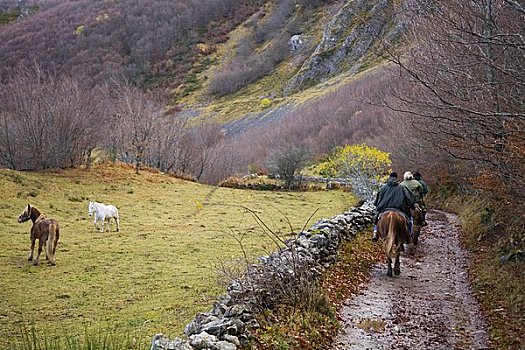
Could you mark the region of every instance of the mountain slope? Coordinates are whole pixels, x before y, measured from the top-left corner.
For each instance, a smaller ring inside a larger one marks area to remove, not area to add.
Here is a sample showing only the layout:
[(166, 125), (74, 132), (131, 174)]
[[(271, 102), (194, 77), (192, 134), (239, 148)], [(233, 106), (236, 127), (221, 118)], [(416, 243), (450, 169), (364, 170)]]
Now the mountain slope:
[[(289, 111), (306, 100), (334, 90), (318, 84), (326, 83), (330, 86), (347, 83), (349, 77), (377, 65), (380, 61), (375, 53), (380, 45), (395, 42), (403, 29), (403, 23), (398, 14), (403, 2), (351, 0), (323, 0), (279, 1), (245, 0), (240, 2), (229, 0), (209, 0), (197, 3), (185, 0), (144, 2), (80, 1), (74, 3), (49, 0), (36, 0), (30, 14), (0, 27), (0, 40), (4, 43), (0, 49), (0, 80), (4, 80), (13, 71), (36, 62), (45, 69), (71, 75), (87, 87), (105, 83), (118, 75), (147, 88), (156, 87), (161, 88), (172, 96), (171, 104), (193, 116), (200, 115), (202, 119), (229, 123), (238, 119), (266, 119), (267, 114), (281, 116), (283, 107), (277, 108), (275, 112), (267, 112), (284, 103)], [(7, 3), (0, 11), (12, 19), (18, 5)], [(300, 45), (294, 50), (290, 50), (289, 39), (294, 35), (300, 35)], [(265, 97), (270, 103), (260, 104)], [(319, 85), (317, 90), (304, 91)], [(235, 131), (243, 128), (231, 127)]]
[[(72, 75), (88, 87), (104, 83), (116, 76), (125, 78), (143, 86), (176, 86), (187, 79), (186, 75), (192, 63), (193, 57), (198, 51), (197, 44), (201, 43), (211, 47), (217, 43), (225, 41), (230, 30), (243, 21), (262, 4), (264, 0), (208, 0), (195, 2), (187, 0), (167, 1), (160, 0), (148, 1), (82, 1), (68, 2), (52, 0), (36, 0), (36, 11), (0, 27), (0, 61), (4, 63), (0, 69), (0, 79), (5, 79), (12, 68), (30, 65), (35, 61), (47, 69)], [(7, 8), (1, 12), (11, 13), (12, 9)]]
[(378, 61), (376, 55), (380, 54), (380, 44), (389, 45), (401, 35), (404, 29), (404, 24), (396, 15), (394, 5), (391, 1), (385, 0), (374, 1), (358, 0), (345, 3), (332, 20), (326, 25), (321, 42), (317, 46), (313, 54), (305, 61), (300, 70), (286, 85), (285, 92), (292, 92), (297, 91), (326, 79), (341, 73), (354, 74)]
[[(359, 84), (359, 80), (378, 67), (382, 67), (382, 60), (379, 54), (381, 45), (394, 45), (398, 43), (405, 28), (404, 20), (400, 14), (403, 3), (394, 4), (390, 1), (336, 1), (324, 6), (312, 9), (297, 7), (290, 17), (290, 22), (280, 30), (288, 39), (293, 33), (300, 34), (302, 43), (296, 51), (287, 46), (286, 58), (276, 65), (272, 71), (256, 81), (246, 85), (235, 92), (224, 96), (214, 97), (209, 92), (214, 77), (219, 74), (239, 55), (238, 51), (244, 41), (253, 39), (249, 25), (244, 25), (230, 34), (230, 40), (221, 46), (211, 60), (216, 63), (196, 76), (199, 88), (185, 96), (175, 95), (173, 102), (193, 116), (198, 116), (204, 120), (226, 123), (226, 129), (229, 134), (234, 134), (281, 119), (309, 103), (335, 92), (344, 86)], [(264, 49), (277, 40), (275, 38), (258, 45), (255, 51), (260, 56), (264, 56)], [(270, 102), (265, 105), (263, 100)]]

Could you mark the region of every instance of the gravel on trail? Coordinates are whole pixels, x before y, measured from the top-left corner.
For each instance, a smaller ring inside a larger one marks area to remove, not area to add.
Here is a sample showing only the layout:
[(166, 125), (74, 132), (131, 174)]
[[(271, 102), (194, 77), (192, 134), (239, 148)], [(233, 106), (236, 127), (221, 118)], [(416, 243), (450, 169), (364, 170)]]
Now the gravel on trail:
[(468, 281), (468, 264), (467, 255), (461, 246), (459, 240), (460, 227), (458, 219), (455, 215), (438, 211), (430, 211), (427, 216), (428, 226), (423, 229), (418, 246), (408, 245), (401, 257), (401, 275), (392, 277), (386, 276), (386, 264), (381, 264), (375, 267), (368, 285), (359, 294), (347, 300), (339, 315), (342, 325), (342, 329), (337, 336), (334, 345), (334, 350), (397, 349), (425, 350), (430, 349), (442, 350), (457, 349), (489, 349), (486, 323), (482, 315), (481, 310), (470, 289)]

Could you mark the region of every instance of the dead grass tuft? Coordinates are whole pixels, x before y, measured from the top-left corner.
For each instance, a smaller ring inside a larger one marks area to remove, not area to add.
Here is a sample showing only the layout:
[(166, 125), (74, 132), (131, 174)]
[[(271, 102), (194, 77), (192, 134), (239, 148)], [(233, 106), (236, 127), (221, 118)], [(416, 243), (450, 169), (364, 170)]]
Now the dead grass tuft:
[[(310, 308), (294, 309), (288, 306), (281, 307), (275, 310), (269, 311), (260, 317), (261, 328), (255, 333), (255, 338), (251, 344), (249, 349), (266, 350), (289, 349), (311, 350), (318, 349), (332, 349), (332, 342), (338, 330), (337, 311), (341, 310), (343, 302), (357, 293), (365, 284), (369, 278), (369, 270), (381, 259), (385, 259), (379, 245), (371, 243), (368, 232), (363, 232), (350, 242), (344, 242), (341, 248), (338, 260), (326, 273), (317, 294), (319, 297), (315, 303), (315, 307)], [(379, 330), (381, 326), (380, 322), (369, 324)]]

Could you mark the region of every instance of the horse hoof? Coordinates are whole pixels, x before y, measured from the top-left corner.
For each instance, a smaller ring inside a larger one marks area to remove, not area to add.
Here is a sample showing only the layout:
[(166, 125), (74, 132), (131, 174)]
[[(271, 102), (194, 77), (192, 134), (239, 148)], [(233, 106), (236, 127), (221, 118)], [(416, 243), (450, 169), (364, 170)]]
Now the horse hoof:
[(33, 263), (34, 266), (37, 266), (38, 265), (38, 261), (35, 260)]
[(400, 269), (394, 269), (394, 273), (396, 276), (400, 275)]
[(32, 261), (33, 259), (34, 258), (30, 257), (29, 256), (28, 261)]

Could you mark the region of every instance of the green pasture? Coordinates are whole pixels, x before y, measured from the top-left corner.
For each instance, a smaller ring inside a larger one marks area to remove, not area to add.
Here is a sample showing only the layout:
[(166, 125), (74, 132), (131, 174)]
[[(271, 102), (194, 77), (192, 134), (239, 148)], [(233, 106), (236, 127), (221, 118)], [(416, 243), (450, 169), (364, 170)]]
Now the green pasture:
[[(267, 192), (218, 188), (185, 181), (159, 173), (144, 171), (137, 175), (129, 167), (116, 165), (98, 165), (92, 168), (37, 173), (0, 170), (0, 348), (15, 348), (24, 333), (32, 329), (45, 337), (65, 336), (72, 337), (107, 333), (120, 335), (146, 345), (156, 332), (172, 336), (182, 335), (183, 327), (199, 312), (208, 311), (216, 297), (224, 292), (219, 265), (229, 265), (244, 255), (236, 239), (241, 240), (248, 256), (253, 258), (275, 249), (275, 245), (262, 231), (247, 208), (251, 209), (274, 231), (284, 235), (301, 230), (314, 211), (319, 208), (308, 225), (321, 218), (336, 215), (354, 204), (355, 199), (348, 193), (337, 191), (297, 192)], [(31, 222), (20, 224), (15, 220), (29, 202), (48, 216), (58, 219), (61, 226), (55, 266), (47, 266), (44, 253), (38, 267), (27, 261)], [(121, 230), (103, 233), (95, 231), (92, 218), (88, 217), (87, 207), (89, 199), (118, 206), (121, 218)]]

